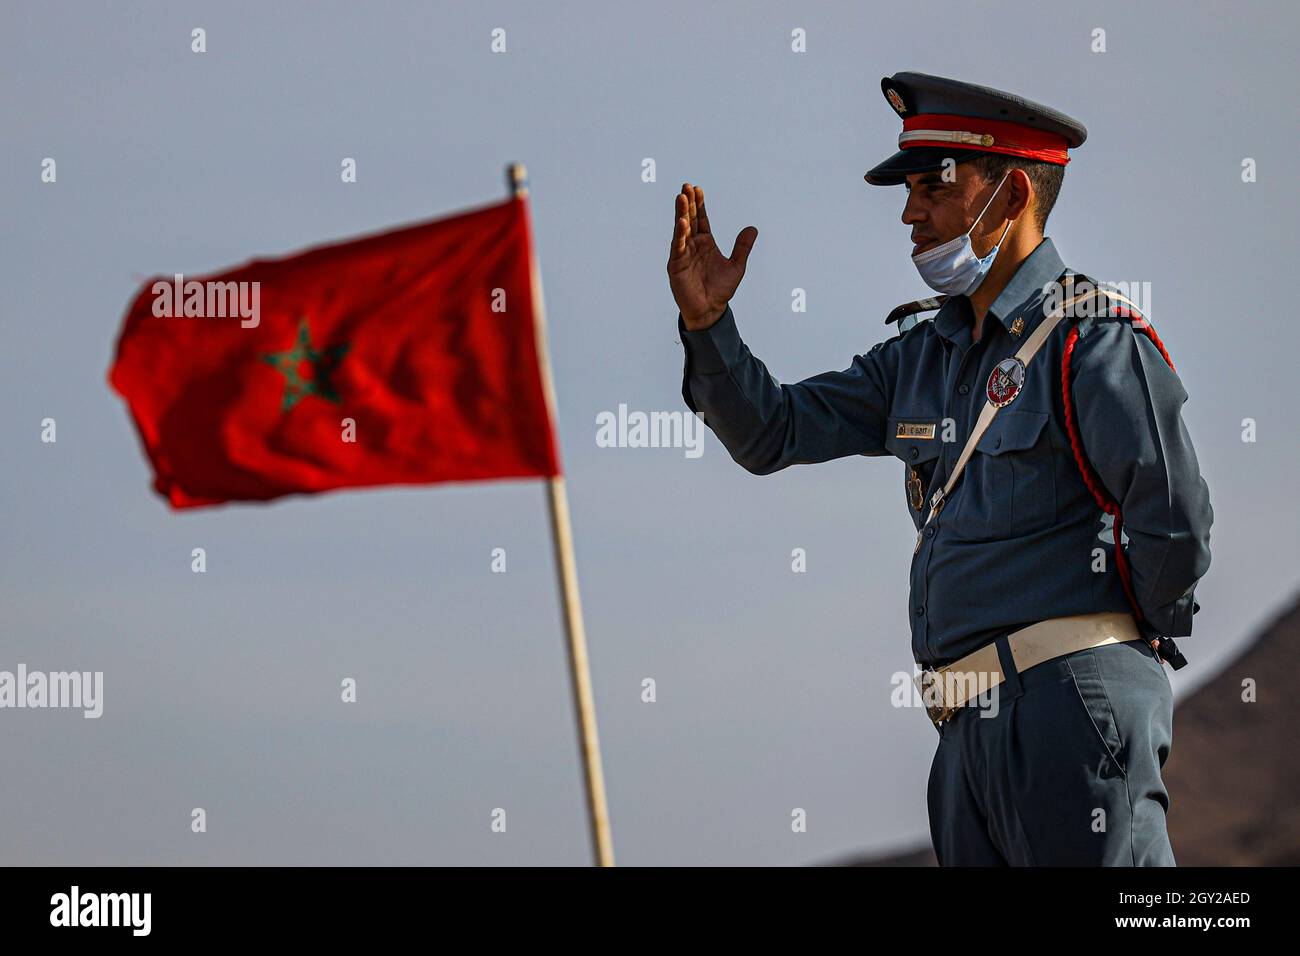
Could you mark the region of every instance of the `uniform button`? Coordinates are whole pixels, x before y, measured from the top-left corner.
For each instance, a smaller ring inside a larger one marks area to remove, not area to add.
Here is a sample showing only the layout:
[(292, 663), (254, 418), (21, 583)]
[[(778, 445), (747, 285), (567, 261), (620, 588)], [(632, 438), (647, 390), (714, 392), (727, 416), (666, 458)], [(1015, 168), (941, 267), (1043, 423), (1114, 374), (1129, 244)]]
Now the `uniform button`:
[(919, 456), (919, 452), (917, 447), (913, 446), (909, 451), (909, 458), (914, 460)]
[(994, 446), (995, 448), (999, 448), (1001, 443), (1001, 436), (995, 437)]
[(959, 393), (963, 395), (969, 394), (970, 389), (970, 385), (963, 383), (959, 388)]
[(915, 610), (916, 616), (920, 617), (924, 615), (925, 611), (924, 605), (918, 605)]
[(935, 535), (935, 530), (933, 526), (929, 526), (925, 528), (925, 536), (931, 538)]

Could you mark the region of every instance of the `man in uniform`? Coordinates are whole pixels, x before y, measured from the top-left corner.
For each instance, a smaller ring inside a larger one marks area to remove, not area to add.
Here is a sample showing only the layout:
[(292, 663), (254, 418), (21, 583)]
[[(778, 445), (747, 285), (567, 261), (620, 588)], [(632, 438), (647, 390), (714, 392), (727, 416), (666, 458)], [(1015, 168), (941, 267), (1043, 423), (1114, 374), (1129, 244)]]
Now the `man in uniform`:
[[(1070, 155), (1087, 137), (1082, 123), (1022, 97), (941, 77), (904, 72), (881, 80), (886, 101), (904, 121), (898, 151), (864, 176), (870, 185), (906, 185), (902, 222), (911, 227), (913, 264), (938, 297), (895, 309), (907, 330), (854, 357), (849, 368), (780, 384), (742, 342), (730, 304), (758, 232), (746, 226), (727, 258), (714, 242), (701, 188), (687, 183), (677, 197), (668, 272), (685, 353), (683, 395), (741, 466), (756, 475), (850, 455), (893, 456), (904, 462), (907, 507), (918, 530), (910, 577), (911, 648), (939, 740), (927, 785), (931, 837), (941, 865), (1176, 865), (1164, 822), (1170, 801), (1160, 773), (1172, 743), (1172, 692), (1162, 664), (1184, 663), (1171, 638), (1191, 633), (1195, 585), (1208, 569), (1212, 508), (1180, 410), (1187, 396), (1153, 328), (1117, 294), (1087, 295), (1092, 281), (1067, 269), (1044, 229)], [(915, 321), (916, 312), (937, 309), (931, 320)]]

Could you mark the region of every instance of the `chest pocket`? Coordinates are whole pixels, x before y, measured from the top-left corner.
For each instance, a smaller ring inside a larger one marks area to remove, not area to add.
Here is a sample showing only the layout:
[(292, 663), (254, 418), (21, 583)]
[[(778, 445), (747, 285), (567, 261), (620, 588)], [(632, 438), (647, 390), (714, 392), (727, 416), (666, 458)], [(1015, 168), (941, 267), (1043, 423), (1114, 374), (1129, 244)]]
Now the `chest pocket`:
[(887, 422), (885, 444), (888, 451), (903, 462), (903, 474), (904, 494), (909, 513), (918, 529), (928, 513), (925, 495), (930, 486), (942, 447), (941, 421), (936, 417), (890, 417)]
[(1002, 539), (1033, 534), (1051, 527), (1056, 519), (1055, 457), (1047, 413), (1007, 408), (1001, 410), (976, 446), (962, 482), (968, 485), (961, 496), (963, 500), (952, 516), (960, 526), (956, 531), (964, 536)]

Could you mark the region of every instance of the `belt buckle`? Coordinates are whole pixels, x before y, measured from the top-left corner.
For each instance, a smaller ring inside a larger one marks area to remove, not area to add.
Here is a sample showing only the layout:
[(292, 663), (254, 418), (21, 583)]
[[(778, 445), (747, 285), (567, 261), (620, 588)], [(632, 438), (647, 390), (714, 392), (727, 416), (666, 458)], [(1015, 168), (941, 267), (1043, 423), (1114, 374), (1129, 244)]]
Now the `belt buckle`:
[[(916, 678), (918, 688), (922, 696), (922, 701), (929, 718), (937, 730), (943, 722), (951, 719), (957, 712), (957, 706), (945, 704), (940, 705), (929, 703), (926, 691), (926, 675), (932, 675), (931, 682), (937, 680), (943, 671), (930, 667), (923, 667)], [(941, 684), (939, 690), (939, 697), (943, 698), (943, 689)]]
[(936, 728), (954, 716), (958, 709), (952, 706), (940, 707), (932, 705), (926, 705), (927, 714)]

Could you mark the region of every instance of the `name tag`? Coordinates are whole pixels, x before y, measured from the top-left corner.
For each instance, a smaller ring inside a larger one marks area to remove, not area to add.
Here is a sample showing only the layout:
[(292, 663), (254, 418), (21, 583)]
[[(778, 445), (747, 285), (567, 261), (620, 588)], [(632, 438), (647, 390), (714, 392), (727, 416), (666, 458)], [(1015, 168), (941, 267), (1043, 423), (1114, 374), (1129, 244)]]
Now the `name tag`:
[(931, 439), (935, 438), (936, 424), (929, 424), (899, 423), (897, 427), (896, 438)]

